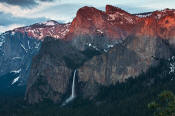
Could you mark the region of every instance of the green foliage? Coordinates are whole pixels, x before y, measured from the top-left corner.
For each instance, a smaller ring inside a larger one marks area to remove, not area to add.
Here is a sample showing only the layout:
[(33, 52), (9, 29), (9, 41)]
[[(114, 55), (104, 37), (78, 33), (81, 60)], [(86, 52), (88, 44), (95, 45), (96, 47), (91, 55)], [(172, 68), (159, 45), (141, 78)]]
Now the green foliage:
[(153, 110), (154, 114), (154, 116), (174, 116), (175, 114), (175, 95), (170, 91), (164, 91), (160, 94), (159, 94), (157, 99), (149, 104), (148, 105), (149, 108)]

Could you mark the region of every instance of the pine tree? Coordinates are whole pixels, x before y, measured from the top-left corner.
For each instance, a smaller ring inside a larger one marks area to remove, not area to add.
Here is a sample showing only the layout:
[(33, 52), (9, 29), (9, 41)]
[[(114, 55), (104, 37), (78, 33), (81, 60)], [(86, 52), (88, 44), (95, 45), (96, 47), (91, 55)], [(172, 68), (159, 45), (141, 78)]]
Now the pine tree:
[(158, 95), (157, 99), (149, 104), (148, 103), (148, 108), (149, 108), (154, 112), (154, 116), (175, 116), (175, 95), (170, 91), (163, 91), (162, 93)]

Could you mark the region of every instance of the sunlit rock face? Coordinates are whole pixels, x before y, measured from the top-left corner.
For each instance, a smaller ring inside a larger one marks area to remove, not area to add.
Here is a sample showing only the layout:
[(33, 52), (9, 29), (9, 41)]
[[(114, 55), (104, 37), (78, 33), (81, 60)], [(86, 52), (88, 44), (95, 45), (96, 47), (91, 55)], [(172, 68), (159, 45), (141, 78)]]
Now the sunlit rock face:
[[(143, 37), (158, 38), (167, 39), (170, 44), (174, 44), (175, 32), (174, 33), (175, 27), (175, 10), (171, 9), (166, 9), (161, 11), (157, 11), (148, 13), (144, 13), (141, 15), (137, 14), (137, 15), (127, 13), (127, 12), (119, 8), (109, 5), (106, 6), (106, 11), (102, 11), (97, 9), (93, 7), (89, 7), (85, 6), (85, 7), (79, 9), (76, 16), (72, 22), (69, 28), (69, 32), (66, 34), (65, 39), (68, 40), (72, 40), (73, 45), (78, 48), (82, 50), (86, 49), (84, 47), (87, 43), (91, 43), (95, 46), (99, 46), (98, 42), (101, 46), (105, 44), (111, 44), (113, 45), (120, 42), (124, 40), (130, 36)], [(105, 48), (104, 46), (101, 48)]]
[(32, 61), (31, 71), (27, 87), (26, 98), (30, 103), (37, 103), (46, 99), (59, 103), (67, 97), (67, 94), (70, 95), (70, 90), (72, 81), (73, 71), (77, 68), (77, 79), (76, 84), (79, 90), (78, 95), (91, 99), (98, 94), (101, 86), (107, 86), (114, 85), (118, 82), (123, 82), (130, 77), (134, 78), (142, 73), (147, 71), (150, 67), (153, 67), (159, 64), (159, 59), (167, 59), (173, 55), (174, 48), (175, 26), (175, 10), (165, 9), (167, 10), (157, 11), (149, 13), (133, 15), (126, 12), (119, 8), (108, 5), (107, 4), (105, 12), (92, 7), (84, 7), (78, 10), (77, 15), (69, 26), (69, 30), (64, 37), (62, 40), (51, 38), (47, 42), (45, 39), (39, 53)]

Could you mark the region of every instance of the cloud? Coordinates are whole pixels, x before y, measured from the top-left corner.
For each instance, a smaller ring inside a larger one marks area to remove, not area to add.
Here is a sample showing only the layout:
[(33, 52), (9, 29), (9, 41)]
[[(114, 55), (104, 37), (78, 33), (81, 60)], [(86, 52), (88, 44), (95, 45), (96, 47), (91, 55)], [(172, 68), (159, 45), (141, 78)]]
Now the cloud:
[(35, 12), (35, 16), (45, 16), (46, 18), (50, 18), (57, 21), (62, 20), (65, 22), (69, 22), (73, 20), (73, 19), (76, 15), (77, 10), (82, 7), (86, 5), (87, 4), (55, 4), (57, 5), (53, 5), (53, 6), (46, 9), (43, 9), (37, 12)]
[(0, 27), (1, 25), (0, 32), (2, 28), (4, 31), (7, 26), (6, 30), (7, 29), (21, 25), (30, 25), (38, 22), (42, 22), (50, 19), (55, 20), (59, 22), (70, 22), (75, 16), (78, 9), (84, 6), (92, 6), (102, 10), (105, 10), (105, 6), (106, 4), (110, 4), (121, 8), (131, 13), (147, 12), (150, 11), (157, 10), (165, 8), (175, 8), (174, 3), (175, 5), (175, 0), (169, 0), (168, 2), (164, 0), (0, 0)]
[(0, 24), (0, 34), (7, 31), (15, 29), (15, 28), (24, 26), (25, 25), (17, 24), (11, 24), (13, 25), (5, 26), (1, 26)]
[(42, 22), (48, 20), (50, 19), (44, 17), (36, 18), (28, 18), (20, 17), (16, 17), (10, 14), (5, 14), (7, 13), (0, 12), (0, 26), (8, 26), (13, 24), (28, 25), (32, 23)]
[(11, 30), (18, 27), (29, 25), (40, 22), (45, 22), (43, 21), (51, 20), (46, 18), (45, 17), (35, 18), (28, 18), (20, 17), (16, 17), (10, 14), (5, 14), (7, 13), (0, 12), (0, 33), (10, 30)]
[(86, 5), (87, 4), (61, 4), (57, 1), (58, 2), (45, 3), (41, 3), (38, 7), (30, 9), (24, 9), (18, 6), (8, 5), (10, 4), (3, 5), (5, 4), (0, 3), (0, 12), (2, 12), (6, 14), (10, 14), (16, 17), (21, 18), (25, 17), (26, 18), (34, 18), (45, 17), (45, 18), (54, 20), (59, 21), (70, 22), (75, 16), (78, 9)]
[(4, 4), (0, 2), (0, 12), (9, 13), (17, 17), (35, 17), (32, 15), (35, 15), (35, 13), (40, 11), (44, 9), (46, 9), (53, 6), (54, 5), (56, 4), (54, 2), (50, 2), (46, 3), (47, 2), (41, 2), (39, 6), (33, 8), (27, 9), (22, 8), (19, 6), (12, 5), (8, 4)]
[(11, 5), (19, 6), (25, 8), (31, 8), (36, 6), (39, 5), (39, 2), (52, 2), (55, 0), (0, 0), (1, 3), (5, 3)]

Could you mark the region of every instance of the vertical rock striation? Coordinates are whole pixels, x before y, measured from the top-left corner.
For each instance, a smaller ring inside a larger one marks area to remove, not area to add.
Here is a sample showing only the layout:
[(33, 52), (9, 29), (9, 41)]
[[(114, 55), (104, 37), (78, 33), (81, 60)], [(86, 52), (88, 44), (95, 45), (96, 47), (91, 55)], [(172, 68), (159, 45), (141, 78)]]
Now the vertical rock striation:
[(82, 84), (79, 89), (83, 97), (91, 99), (98, 94), (99, 88), (102, 86), (107, 86), (116, 84), (118, 82), (123, 82), (130, 77), (134, 77), (139, 75), (143, 72), (145, 72), (151, 67), (156, 66), (160, 61), (156, 59), (168, 59), (173, 53), (175, 42), (174, 43), (175, 33), (175, 10), (166, 9), (161, 11), (157, 11), (144, 15), (146, 16), (139, 17), (139, 15), (133, 15), (126, 12), (119, 8), (114, 7), (107, 4), (105, 12), (92, 7), (84, 7), (78, 10), (77, 14), (70, 26), (68, 32), (63, 40), (47, 40), (46, 38), (39, 53), (33, 60), (30, 76), (27, 87), (26, 98), (30, 103), (37, 103), (46, 99), (56, 102), (61, 102), (63, 97), (67, 94), (70, 86), (70, 78), (74, 69), (77, 69), (78, 84)]

